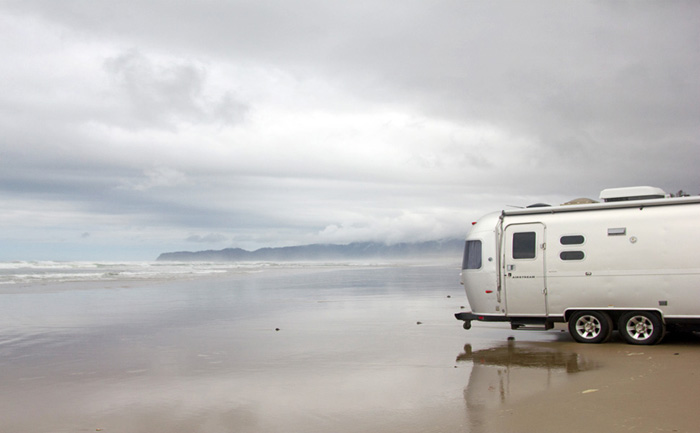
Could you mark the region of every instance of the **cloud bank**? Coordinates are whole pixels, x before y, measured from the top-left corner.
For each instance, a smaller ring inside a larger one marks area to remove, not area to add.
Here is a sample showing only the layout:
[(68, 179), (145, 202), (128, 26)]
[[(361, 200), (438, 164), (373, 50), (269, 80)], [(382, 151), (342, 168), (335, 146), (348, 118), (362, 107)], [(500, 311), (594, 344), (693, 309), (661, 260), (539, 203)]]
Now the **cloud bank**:
[(1, 5), (0, 126), (0, 240), (5, 247), (0, 259), (149, 259), (164, 251), (187, 249), (192, 246), (253, 248), (311, 243), (368, 241), (405, 242), (463, 236), (471, 220), (488, 211), (540, 202), (560, 203), (581, 195), (594, 198), (605, 187), (651, 185), (698, 194), (700, 92), (699, 5), (694, 2), (552, 2), (357, 1), (345, 4), (316, 1), (125, 1), (113, 5), (79, 0), (6, 1)]

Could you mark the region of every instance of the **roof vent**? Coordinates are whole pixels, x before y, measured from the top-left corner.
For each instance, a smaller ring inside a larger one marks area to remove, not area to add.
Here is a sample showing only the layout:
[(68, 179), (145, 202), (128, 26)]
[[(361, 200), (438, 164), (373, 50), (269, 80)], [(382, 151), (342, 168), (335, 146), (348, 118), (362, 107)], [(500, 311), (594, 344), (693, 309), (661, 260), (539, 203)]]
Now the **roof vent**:
[(660, 188), (645, 186), (640, 186), (636, 187), (614, 188), (604, 189), (600, 194), (600, 199), (606, 202), (637, 200), (657, 199), (666, 197), (666, 193)]
[(527, 208), (534, 208), (547, 207), (551, 207), (551, 205), (544, 203), (537, 203), (529, 205), (528, 204)]
[(578, 198), (574, 199), (562, 204), (563, 205), (572, 205), (585, 204), (589, 204), (598, 203), (598, 202), (589, 198), (585, 198), (581, 197), (583, 198)]

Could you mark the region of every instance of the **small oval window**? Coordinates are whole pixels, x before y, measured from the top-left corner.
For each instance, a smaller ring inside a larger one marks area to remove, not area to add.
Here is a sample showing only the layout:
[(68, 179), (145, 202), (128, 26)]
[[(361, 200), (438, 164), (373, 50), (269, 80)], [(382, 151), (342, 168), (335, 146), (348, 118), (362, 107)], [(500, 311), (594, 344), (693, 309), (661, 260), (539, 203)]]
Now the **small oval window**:
[(560, 253), (560, 259), (563, 260), (567, 261), (572, 260), (580, 260), (584, 259), (585, 255), (583, 251), (564, 251)]
[(583, 244), (585, 239), (584, 236), (580, 235), (569, 235), (565, 236), (560, 237), (560, 243), (563, 245), (574, 245)]

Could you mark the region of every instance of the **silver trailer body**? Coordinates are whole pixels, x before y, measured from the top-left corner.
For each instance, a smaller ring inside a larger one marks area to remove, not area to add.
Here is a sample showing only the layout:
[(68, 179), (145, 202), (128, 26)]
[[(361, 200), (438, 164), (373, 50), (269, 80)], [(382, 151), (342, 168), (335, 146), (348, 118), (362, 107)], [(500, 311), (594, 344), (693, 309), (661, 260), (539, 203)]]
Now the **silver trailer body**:
[(472, 312), (456, 314), (468, 330), (472, 320), (511, 322), (513, 329), (550, 329), (555, 322), (569, 322), (569, 330), (576, 341), (594, 343), (606, 341), (614, 329), (618, 329), (625, 340), (634, 344), (654, 344), (663, 337), (667, 325), (674, 326), (700, 327), (700, 259), (694, 248), (700, 244), (700, 197), (658, 198), (621, 197), (607, 190), (600, 194), (609, 202), (507, 210), (485, 216), (473, 224), (467, 236), (461, 277)]

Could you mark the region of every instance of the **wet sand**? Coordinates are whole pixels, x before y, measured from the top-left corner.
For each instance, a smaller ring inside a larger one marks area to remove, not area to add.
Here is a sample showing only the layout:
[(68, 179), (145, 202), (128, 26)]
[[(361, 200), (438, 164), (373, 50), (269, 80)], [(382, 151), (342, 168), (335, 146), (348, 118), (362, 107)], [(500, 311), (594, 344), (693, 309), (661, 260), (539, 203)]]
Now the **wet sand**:
[(666, 340), (661, 345), (650, 347), (629, 346), (616, 339), (604, 345), (579, 345), (563, 332), (515, 332), (500, 324), (477, 324), (468, 332), (452, 317), (466, 302), (454, 267), (398, 266), (390, 267), (320, 268), (161, 282), (101, 282), (0, 288), (0, 432), (261, 432), (466, 432), (657, 431), (695, 431), (700, 419), (694, 407), (700, 362), (700, 339), (694, 336)]
[(493, 411), (483, 431), (494, 432), (551, 432), (574, 431), (639, 432), (695, 432), (700, 424), (700, 413), (697, 409), (698, 393), (700, 386), (700, 337), (691, 335), (670, 335), (658, 346), (631, 346), (617, 339), (602, 345), (583, 345), (568, 341), (556, 343), (558, 350), (574, 352), (596, 364), (594, 368), (581, 374), (571, 375), (564, 385), (531, 395), (526, 398), (505, 402)]

